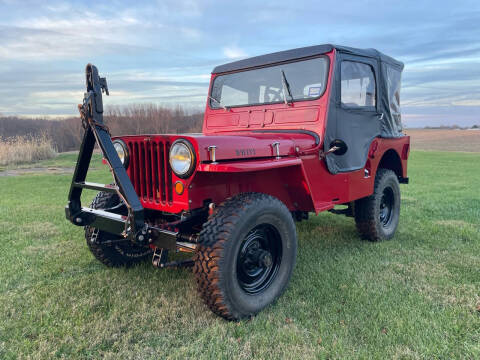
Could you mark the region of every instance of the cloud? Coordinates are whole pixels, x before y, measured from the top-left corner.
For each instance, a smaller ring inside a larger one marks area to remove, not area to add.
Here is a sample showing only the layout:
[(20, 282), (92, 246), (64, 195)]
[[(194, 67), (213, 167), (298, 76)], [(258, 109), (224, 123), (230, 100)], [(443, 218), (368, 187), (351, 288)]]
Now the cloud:
[(405, 66), (402, 83), (402, 104), (407, 118), (417, 123), (441, 117), (441, 113), (435, 113), (434, 107), (449, 108), (449, 117), (470, 122), (480, 100), (480, 7), (478, 0), (466, 0), (458, 4), (428, 0), (422, 2), (406, 0), (403, 6), (392, 7), (389, 3), (378, 1), (357, 1), (337, 2), (335, 6), (325, 7), (315, 0), (300, 0), (293, 2), (263, 1), (260, 7), (254, 0), (238, 2), (181, 0), (87, 2), (52, 0), (47, 3), (37, 0), (11, 1), (0, 0), (0, 83), (9, 85), (0, 87), (1, 111), (10, 114), (56, 114), (75, 113), (76, 94), (84, 91), (84, 65), (92, 61), (108, 79), (112, 94), (108, 101), (116, 103), (148, 101), (204, 104), (211, 68), (224, 62), (286, 49), (325, 43), (336, 43), (357, 47), (374, 47), (404, 62)]
[[(33, 65), (27, 70), (23, 69), (23, 64), (13, 64), (0, 73), (0, 84), (13, 84), (13, 87), (7, 86), (0, 87), (0, 96), (2, 100), (0, 108), (1, 115), (55, 116), (76, 115), (78, 111), (76, 105), (81, 102), (85, 91), (83, 66), (74, 72), (61, 69), (45, 69), (40, 65)], [(132, 103), (149, 102), (165, 105), (171, 105), (181, 103), (194, 108), (204, 108), (208, 86), (209, 74), (184, 74), (178, 77), (169, 73), (168, 69), (161, 71), (130, 70), (115, 71), (106, 73), (100, 68), (101, 76), (106, 75), (110, 90), (110, 96), (104, 98), (106, 106)]]
[(179, 16), (195, 17), (201, 14), (199, 7), (189, 1), (181, 0), (176, 4), (178, 11), (161, 11), (165, 4), (152, 10), (148, 5), (132, 8), (125, 6), (111, 6), (107, 8), (100, 3), (84, 8), (63, 3), (51, 4), (42, 11), (32, 5), (32, 12), (26, 5), (18, 4), (19, 8), (25, 11), (15, 20), (13, 8), (12, 18), (3, 19), (0, 13), (0, 60), (36, 60), (45, 61), (61, 59), (68, 60), (80, 57), (95, 57), (108, 55), (124, 57), (161, 51), (166, 55), (181, 56), (183, 51), (176, 51), (179, 44), (186, 47), (197, 44), (203, 35), (199, 29), (187, 24), (179, 24), (171, 21)]
[(247, 53), (243, 50), (235, 46), (229, 46), (223, 48), (223, 54), (229, 59), (238, 59), (247, 57)]

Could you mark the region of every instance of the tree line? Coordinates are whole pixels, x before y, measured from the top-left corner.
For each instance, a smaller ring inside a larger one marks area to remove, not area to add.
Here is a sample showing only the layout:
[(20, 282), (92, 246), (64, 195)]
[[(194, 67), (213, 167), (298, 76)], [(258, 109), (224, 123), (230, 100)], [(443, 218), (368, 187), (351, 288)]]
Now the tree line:
[[(124, 106), (113, 106), (106, 109), (104, 119), (112, 135), (139, 134), (152, 134), (201, 132), (203, 117), (202, 112), (192, 110), (182, 106), (171, 108), (155, 104), (132, 104)], [(80, 117), (50, 120), (52, 119), (24, 118), (9, 116), (0, 116), (0, 138), (6, 139), (10, 137), (21, 136), (29, 136), (33, 137), (46, 136), (51, 139), (58, 152), (62, 152), (78, 149), (84, 133)]]

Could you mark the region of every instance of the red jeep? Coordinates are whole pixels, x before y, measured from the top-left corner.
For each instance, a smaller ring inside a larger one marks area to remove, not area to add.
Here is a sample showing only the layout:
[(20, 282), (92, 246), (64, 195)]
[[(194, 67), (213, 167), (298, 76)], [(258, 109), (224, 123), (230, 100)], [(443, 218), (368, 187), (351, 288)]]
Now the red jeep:
[[(152, 256), (155, 267), (192, 266), (200, 295), (212, 311), (228, 320), (250, 317), (278, 298), (286, 288), (295, 264), (297, 245), (295, 222), (307, 218), (310, 212), (328, 211), (354, 217), (361, 237), (373, 241), (393, 238), (398, 224), (400, 212), (400, 183), (408, 183), (407, 168), (410, 137), (403, 135), (400, 114), (400, 81), (403, 64), (373, 49), (357, 49), (332, 45), (321, 45), (268, 54), (218, 66), (212, 72), (202, 134), (163, 135), (155, 134), (117, 137), (112, 140), (103, 121), (102, 91), (108, 93), (106, 79), (99, 77), (96, 67), (89, 64), (86, 69), (87, 87), (83, 104), (79, 107), (85, 131), (66, 209), (67, 218), (75, 225), (84, 226), (87, 243), (94, 256), (107, 266), (128, 266)], [(93, 149), (97, 141), (113, 176), (113, 185), (85, 182)], [(81, 206), (80, 196), (83, 188), (99, 190), (90, 208)], [(192, 260), (168, 261), (168, 250), (191, 252)]]

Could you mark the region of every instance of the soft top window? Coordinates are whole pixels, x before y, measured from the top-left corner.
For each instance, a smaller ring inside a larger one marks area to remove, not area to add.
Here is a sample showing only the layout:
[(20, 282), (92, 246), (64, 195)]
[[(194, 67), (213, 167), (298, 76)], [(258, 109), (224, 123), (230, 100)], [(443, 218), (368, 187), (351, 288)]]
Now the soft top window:
[(371, 66), (366, 64), (352, 61), (341, 61), (341, 99), (342, 105), (349, 107), (371, 107), (376, 106), (376, 93), (375, 78), (373, 70)]
[(385, 64), (384, 66), (386, 70), (387, 89), (388, 93), (389, 106), (392, 119), (392, 130), (397, 133), (401, 133), (403, 129), (401, 120), (400, 101), (401, 74), (401, 71), (390, 66)]
[(323, 56), (317, 58), (287, 63), (229, 74), (217, 76), (214, 81), (212, 86), (211, 97), (216, 100), (210, 99), (210, 106), (215, 109), (220, 108), (223, 106), (229, 107), (253, 105), (279, 103), (283, 102), (288, 95), (284, 93), (284, 87), (282, 81), (282, 70), (289, 85), (293, 101), (310, 100), (318, 98), (322, 95), (325, 89), (328, 71), (328, 58)]

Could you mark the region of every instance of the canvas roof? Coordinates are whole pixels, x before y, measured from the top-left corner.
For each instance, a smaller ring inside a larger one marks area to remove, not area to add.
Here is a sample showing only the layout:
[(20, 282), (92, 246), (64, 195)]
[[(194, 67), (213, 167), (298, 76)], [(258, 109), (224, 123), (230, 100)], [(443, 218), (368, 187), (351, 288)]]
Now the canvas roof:
[(329, 44), (324, 44), (322, 45), (318, 45), (293, 49), (257, 56), (217, 66), (213, 69), (212, 73), (222, 73), (264, 66), (271, 64), (284, 62), (304, 58), (310, 57), (327, 53), (335, 49), (340, 52), (377, 59), (403, 70), (403, 63), (388, 56), (375, 49), (362, 49), (342, 46)]

